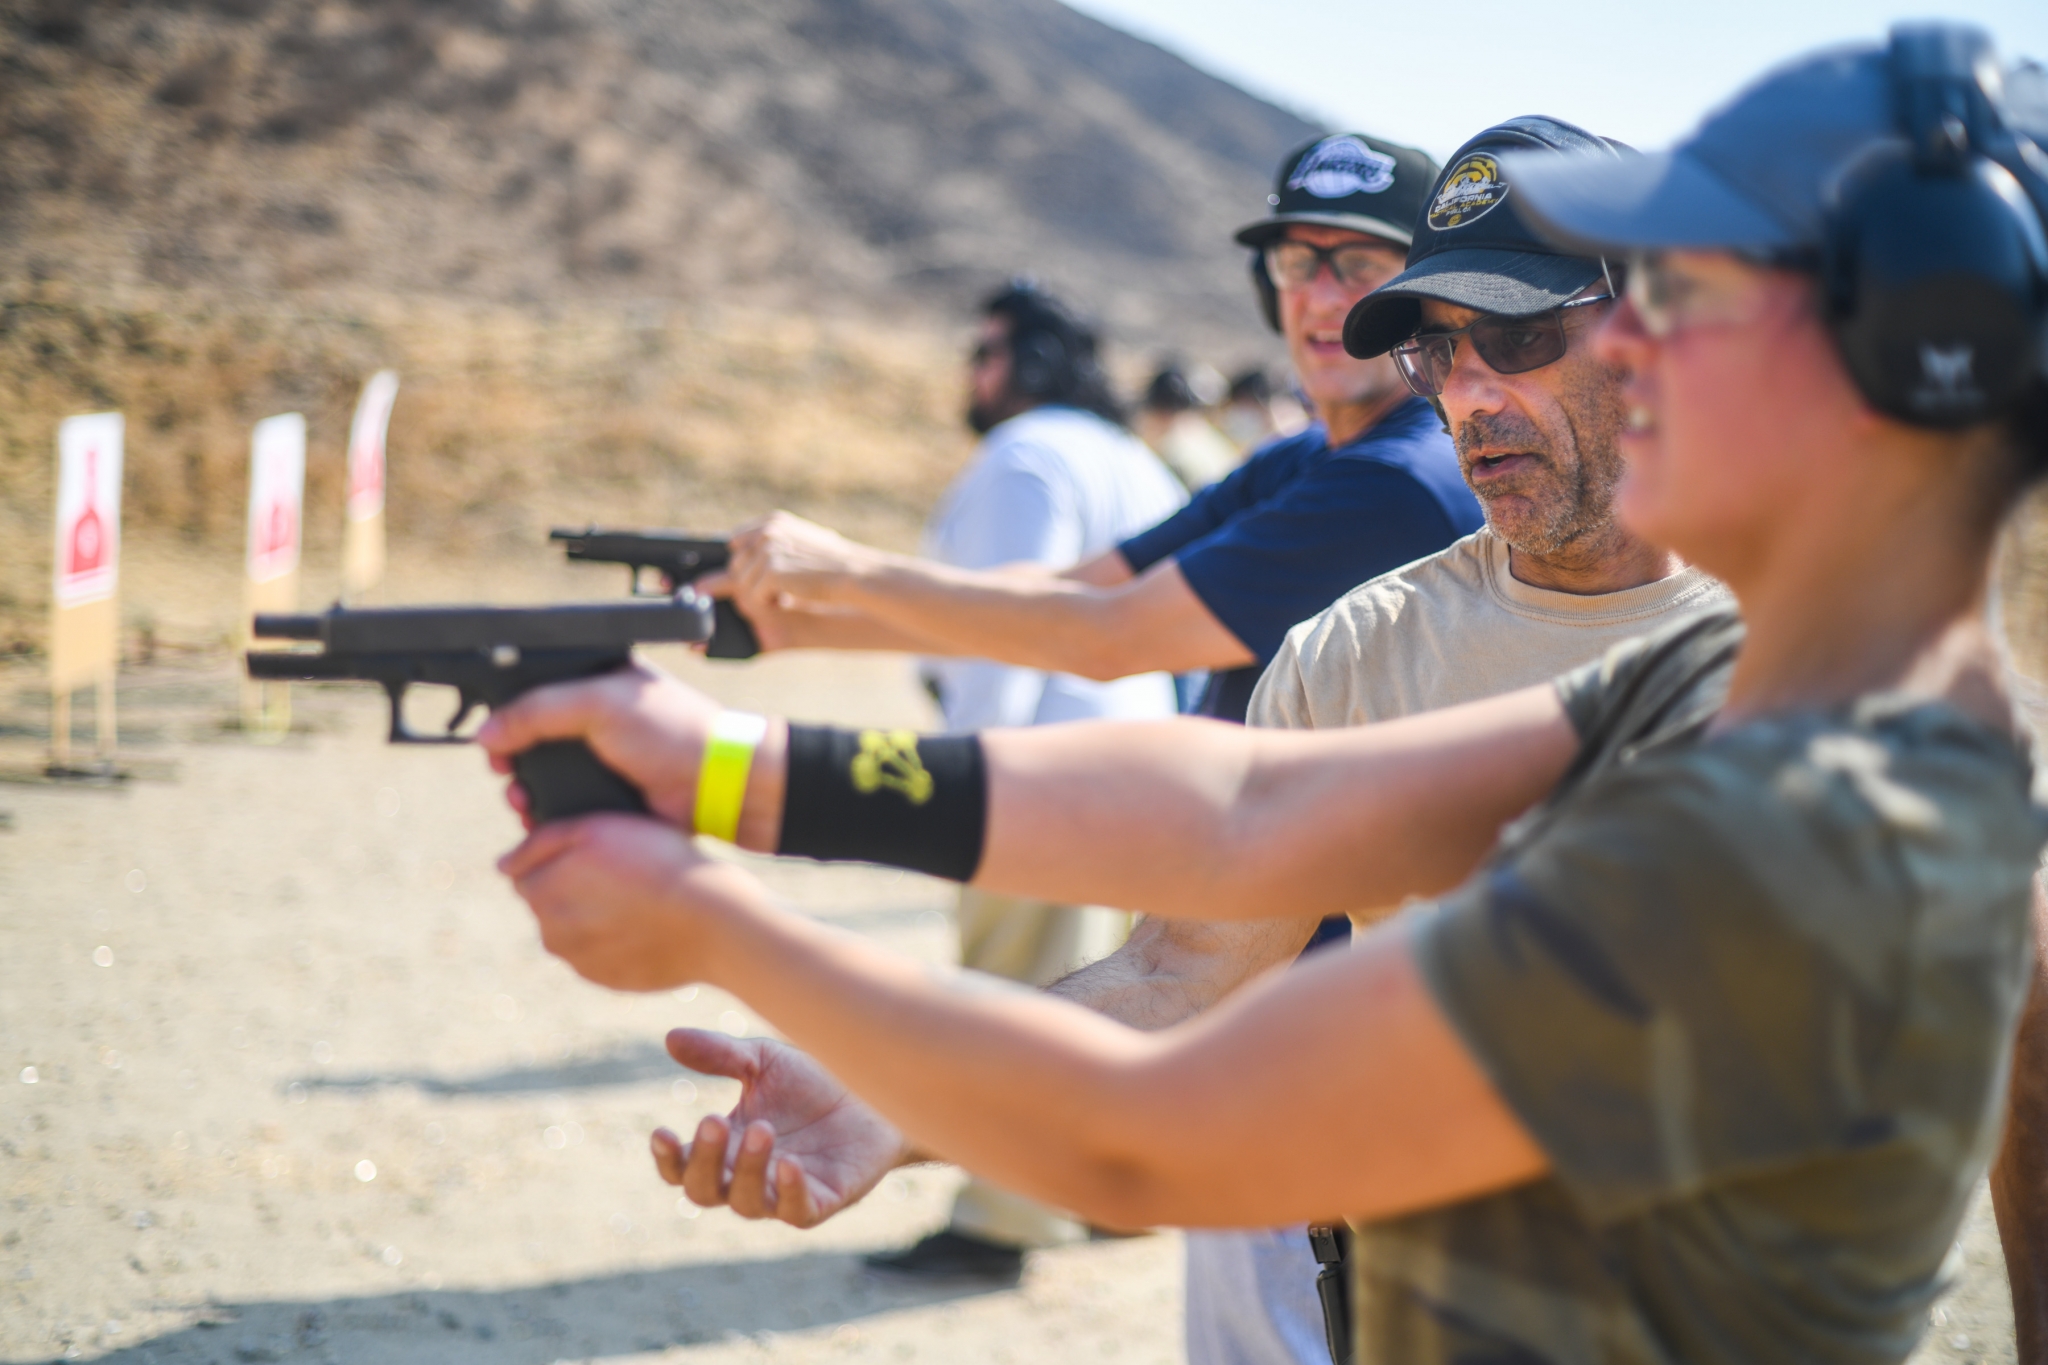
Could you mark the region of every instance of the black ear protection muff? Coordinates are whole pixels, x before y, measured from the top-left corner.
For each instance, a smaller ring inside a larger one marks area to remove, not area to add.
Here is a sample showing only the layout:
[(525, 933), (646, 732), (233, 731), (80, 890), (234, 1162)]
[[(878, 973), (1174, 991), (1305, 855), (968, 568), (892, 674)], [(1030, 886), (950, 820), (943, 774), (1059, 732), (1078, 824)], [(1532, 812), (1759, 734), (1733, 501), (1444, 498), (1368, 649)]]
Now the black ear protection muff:
[(1042, 328), (1033, 328), (1013, 337), (1010, 343), (1011, 369), (1010, 385), (1013, 391), (1022, 396), (1037, 398), (1068, 392), (1074, 385), (1074, 359), (1068, 345), (1056, 332)]
[(1892, 418), (1930, 428), (1956, 430), (2006, 413), (2048, 360), (2048, 240), (2042, 228), (2048, 209), (2048, 158), (2004, 124), (1991, 40), (1979, 30), (1957, 25), (1923, 24), (1894, 27), (1889, 62), (1902, 142), (1876, 146), (1847, 168), (1832, 197), (1821, 263), (1827, 319), (1846, 367), (1867, 402)]
[(1271, 331), (1278, 333), (1282, 330), (1280, 321), (1278, 291), (1272, 280), (1265, 263), (1264, 250), (1260, 248), (1253, 251), (1250, 257), (1250, 271), (1261, 316)]

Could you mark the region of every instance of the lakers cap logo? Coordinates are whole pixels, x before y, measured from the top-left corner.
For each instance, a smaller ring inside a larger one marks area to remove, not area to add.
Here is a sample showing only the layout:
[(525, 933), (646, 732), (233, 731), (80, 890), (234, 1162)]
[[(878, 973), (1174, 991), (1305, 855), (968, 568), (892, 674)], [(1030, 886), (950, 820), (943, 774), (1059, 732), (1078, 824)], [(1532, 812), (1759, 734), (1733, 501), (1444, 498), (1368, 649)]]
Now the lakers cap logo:
[(1324, 139), (1303, 156), (1287, 182), (1289, 190), (1302, 190), (1321, 199), (1340, 199), (1355, 194), (1379, 194), (1394, 184), (1395, 160), (1352, 137), (1338, 136)]
[(1432, 229), (1442, 231), (1467, 225), (1486, 214), (1506, 198), (1509, 187), (1501, 179), (1497, 159), (1490, 154), (1472, 154), (1463, 159), (1448, 173), (1430, 207), (1427, 222)]

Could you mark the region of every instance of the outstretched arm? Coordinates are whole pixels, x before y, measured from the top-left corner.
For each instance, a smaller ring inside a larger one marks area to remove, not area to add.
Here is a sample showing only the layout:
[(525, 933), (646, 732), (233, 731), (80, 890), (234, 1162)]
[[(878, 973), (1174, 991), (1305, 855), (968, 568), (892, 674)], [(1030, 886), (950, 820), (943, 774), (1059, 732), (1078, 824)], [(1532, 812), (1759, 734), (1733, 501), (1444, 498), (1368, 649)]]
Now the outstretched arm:
[[(1555, 693), (1547, 686), (1367, 727), (1323, 733), (1256, 731), (1213, 722), (1088, 723), (986, 732), (983, 738), (988, 787), (986, 831), (975, 884), (1008, 893), (1196, 919), (1310, 918), (1441, 891), (1462, 879), (1493, 842), (1501, 826), (1552, 789), (1577, 749), (1577, 737)], [(692, 827), (698, 763), (716, 704), (644, 665), (583, 682), (538, 689), (493, 716), (477, 736), (502, 771), (512, 755), (546, 739), (584, 738), (604, 762), (640, 786), (655, 813), (681, 829)], [(787, 728), (775, 724), (752, 762), (737, 842), (757, 852), (778, 848), (787, 771)]]
[[(1159, 1034), (1138, 1033), (1071, 1004), (960, 973), (936, 974), (854, 936), (777, 908), (745, 870), (702, 858), (683, 835), (647, 819), (603, 815), (537, 829), (503, 864), (540, 921), (544, 943), (593, 981), (628, 989), (664, 988), (689, 977), (734, 991), (931, 1152), (968, 1165), (1006, 1186), (1110, 1225), (1252, 1226), (1341, 1214), (1379, 1219), (1508, 1187), (1540, 1176), (1546, 1159), (1485, 1079), (1424, 987), (1398, 922), (1348, 953), (1331, 953), (1275, 980), (1256, 983), (1211, 1013)], [(1258, 1181), (1216, 1180), (1218, 1171), (1257, 1168)]]
[[(791, 605), (775, 600), (754, 599), (735, 602), (753, 630), (763, 653), (800, 649), (826, 649), (856, 651), (887, 651), (942, 656), (952, 653), (943, 642), (919, 635), (862, 612), (844, 608), (809, 608)], [(700, 587), (716, 596), (730, 592), (730, 583), (721, 575), (715, 580), (708, 578)]]
[(1113, 549), (1061, 575), (1003, 569), (973, 572), (863, 546), (791, 514), (779, 512), (733, 534), (731, 578), (742, 610), (752, 614), (763, 605), (788, 599), (812, 607), (847, 609), (936, 645), (930, 652), (966, 656), (1106, 680), (1141, 672), (1237, 667), (1253, 662), (1254, 655), (1211, 613), (1170, 560), (1134, 578)]

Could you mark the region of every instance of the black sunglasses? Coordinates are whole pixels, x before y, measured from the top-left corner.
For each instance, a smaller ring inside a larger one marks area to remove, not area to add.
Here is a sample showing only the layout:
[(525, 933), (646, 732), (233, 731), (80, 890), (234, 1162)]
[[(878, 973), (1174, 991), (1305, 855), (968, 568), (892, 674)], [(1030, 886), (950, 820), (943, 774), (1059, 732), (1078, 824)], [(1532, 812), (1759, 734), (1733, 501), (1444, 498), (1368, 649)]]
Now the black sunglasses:
[(1572, 300), (1545, 312), (1527, 317), (1483, 316), (1462, 328), (1418, 334), (1392, 347), (1394, 362), (1411, 391), (1422, 397), (1439, 397), (1452, 372), (1458, 338), (1468, 336), (1478, 356), (1498, 374), (1516, 374), (1540, 368), (1565, 356), (1569, 343), (1564, 324), (1565, 310), (1612, 301), (1612, 293)]

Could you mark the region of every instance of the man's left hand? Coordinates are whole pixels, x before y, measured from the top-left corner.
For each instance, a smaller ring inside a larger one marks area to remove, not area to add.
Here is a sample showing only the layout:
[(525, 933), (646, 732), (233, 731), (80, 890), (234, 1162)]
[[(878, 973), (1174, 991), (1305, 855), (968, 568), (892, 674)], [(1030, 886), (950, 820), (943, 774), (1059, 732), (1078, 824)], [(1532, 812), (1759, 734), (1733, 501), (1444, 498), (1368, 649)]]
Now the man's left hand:
[(740, 1102), (727, 1116), (706, 1115), (688, 1143), (666, 1128), (657, 1129), (650, 1142), (659, 1174), (701, 1207), (727, 1205), (745, 1219), (774, 1218), (799, 1228), (813, 1227), (864, 1196), (910, 1154), (902, 1135), (806, 1054), (781, 1041), (765, 1038), (740, 1039), (700, 1030), (676, 1028), (667, 1035), (667, 1049), (679, 1063), (701, 1073), (736, 1078), (744, 1085)]
[(619, 990), (652, 991), (704, 979), (715, 917), (749, 889), (752, 879), (742, 869), (706, 858), (696, 850), (689, 837), (651, 818), (616, 814), (599, 814), (541, 825), (497, 865), (534, 912), (544, 946), (589, 981)]

